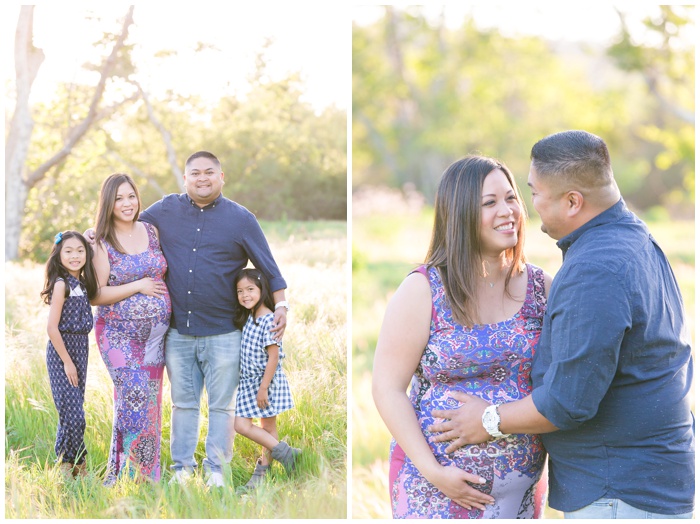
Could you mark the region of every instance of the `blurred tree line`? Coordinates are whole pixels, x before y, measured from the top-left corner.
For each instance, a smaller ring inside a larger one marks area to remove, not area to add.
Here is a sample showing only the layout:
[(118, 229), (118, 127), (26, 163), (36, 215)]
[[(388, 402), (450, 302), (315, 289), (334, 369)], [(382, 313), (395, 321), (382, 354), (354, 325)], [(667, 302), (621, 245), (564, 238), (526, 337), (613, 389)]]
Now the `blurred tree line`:
[[(139, 187), (144, 208), (168, 193), (181, 192), (185, 158), (197, 150), (208, 150), (219, 156), (225, 176), (224, 195), (244, 205), (260, 219), (278, 220), (346, 219), (347, 197), (347, 137), (346, 112), (332, 106), (318, 112), (304, 98), (304, 84), (298, 72), (274, 80), (268, 73), (266, 51), (271, 42), (263, 46), (249, 75), (249, 89), (245, 96), (226, 95), (214, 103), (170, 92), (158, 99), (149, 94), (136, 82), (138, 66), (132, 59), (134, 44), (128, 41), (128, 30), (132, 23), (133, 5), (118, 30), (107, 32), (95, 46), (102, 50), (103, 63), (84, 65), (100, 80), (91, 85), (67, 84), (60, 86), (52, 100), (28, 104), (28, 95), (34, 77), (22, 79), (22, 68), (39, 70), (44, 54), (32, 44), (32, 6), (23, 6), (16, 39), (17, 82), (7, 97), (15, 102), (15, 110), (6, 112), (6, 259), (26, 257), (41, 261), (49, 254), (55, 232), (66, 229), (84, 230), (93, 225), (101, 182), (112, 172), (126, 172), (134, 178)], [(174, 51), (163, 50), (162, 60), (178, 59)], [(18, 223), (13, 234), (13, 220)]]
[(694, 38), (684, 41), (681, 37), (694, 29), (693, 6), (658, 6), (657, 14), (641, 21), (648, 37), (641, 43), (630, 35), (628, 15), (618, 10), (620, 25), (618, 37), (606, 47), (591, 44), (555, 43), (536, 36), (506, 37), (496, 29), (480, 29), (468, 14), (458, 29), (447, 28), (444, 15), (429, 19), (418, 5), (403, 9), (385, 5), (383, 17), (368, 25), (353, 24), (353, 92), (352, 115), (353, 167), (353, 191), (372, 185), (416, 188), (432, 203), (440, 174), (453, 161), (472, 152), (500, 158), (516, 173), (521, 190), (525, 189), (531, 146), (542, 137), (565, 129), (584, 129), (603, 137), (610, 147), (615, 175), (625, 199), (633, 208), (686, 218), (693, 217), (695, 145), (694, 118)]

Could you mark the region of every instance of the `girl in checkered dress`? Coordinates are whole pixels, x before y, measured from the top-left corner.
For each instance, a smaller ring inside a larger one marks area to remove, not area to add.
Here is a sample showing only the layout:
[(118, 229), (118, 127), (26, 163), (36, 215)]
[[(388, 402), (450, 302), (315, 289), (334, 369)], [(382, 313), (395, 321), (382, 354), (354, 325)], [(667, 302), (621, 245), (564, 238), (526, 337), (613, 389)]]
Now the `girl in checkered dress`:
[[(240, 383), (237, 394), (235, 428), (236, 432), (263, 446), (263, 454), (258, 460), (252, 477), (245, 487), (249, 490), (262, 483), (273, 459), (282, 463), (288, 473), (293, 470), (300, 450), (278, 440), (275, 416), (294, 407), (289, 385), (281, 365), (284, 355), (281, 342), (275, 341), (270, 331), (274, 324), (274, 300), (268, 281), (261, 271), (249, 267), (240, 271), (235, 280), (238, 300), (242, 308), (238, 308), (235, 320), (236, 326), (242, 329)], [(260, 418), (260, 426), (253, 424), (252, 418)]]
[(75, 231), (65, 231), (56, 235), (53, 248), (46, 265), (46, 280), (41, 295), (44, 302), (50, 305), (47, 329), (49, 340), (47, 346), (46, 360), (52, 394), (59, 418), (54, 450), (62, 472), (68, 476), (86, 476), (86, 451), (84, 442), (85, 414), (83, 409), (88, 359), (88, 334), (94, 325), (90, 301), (97, 293), (97, 281), (92, 262), (92, 250), (83, 236)]

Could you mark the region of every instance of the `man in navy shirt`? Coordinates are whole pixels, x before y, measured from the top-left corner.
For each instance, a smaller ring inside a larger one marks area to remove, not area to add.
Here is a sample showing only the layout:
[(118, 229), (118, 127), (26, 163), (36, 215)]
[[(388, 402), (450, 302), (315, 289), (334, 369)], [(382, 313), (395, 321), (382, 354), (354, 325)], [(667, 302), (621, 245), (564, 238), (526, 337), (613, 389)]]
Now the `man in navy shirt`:
[(519, 433), (541, 433), (549, 458), (549, 504), (569, 518), (691, 518), (694, 505), (694, 421), (690, 405), (692, 359), (680, 290), (666, 257), (642, 221), (627, 209), (614, 180), (608, 150), (602, 139), (585, 131), (569, 131), (547, 136), (532, 147), (529, 179), (534, 206), (542, 220), (542, 230), (555, 239), (563, 254), (563, 265), (552, 282), (547, 311), (532, 368), (533, 391), (530, 396), (515, 402), (491, 406), (475, 397), (455, 393), (455, 399), (465, 403), (459, 409), (432, 413), (448, 421), (432, 426), (438, 441), (452, 440), (448, 452), (463, 445)]
[(156, 226), (159, 232), (161, 247), (168, 263), (166, 279), (172, 302), (171, 326), (167, 335), (165, 353), (173, 406), (171, 424), (171, 451), (174, 473), (171, 482), (184, 483), (191, 477), (196, 466), (194, 455), (199, 436), (200, 400), (203, 388), (207, 390), (209, 423), (205, 446), (206, 457), (203, 461), (208, 486), (223, 486), (222, 465), (231, 461), (234, 435), (235, 393), (239, 380), (241, 332), (233, 325), (233, 314), (238, 302), (233, 277), (250, 261), (268, 277), (275, 300), (275, 336), (280, 339), (286, 326), (287, 303), (285, 299), (286, 284), (279, 271), (262, 230), (254, 215), (242, 206), (221, 195), (224, 177), (218, 158), (205, 150), (191, 155), (186, 162), (184, 178), (186, 193), (169, 195), (147, 208), (139, 218)]

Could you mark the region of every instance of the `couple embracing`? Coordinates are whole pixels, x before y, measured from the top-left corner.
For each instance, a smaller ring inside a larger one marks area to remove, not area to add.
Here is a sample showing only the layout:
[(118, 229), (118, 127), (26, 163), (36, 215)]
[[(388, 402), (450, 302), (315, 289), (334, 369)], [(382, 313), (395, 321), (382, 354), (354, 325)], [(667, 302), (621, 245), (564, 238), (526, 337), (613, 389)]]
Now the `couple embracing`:
[[(394, 438), (391, 445), (390, 486), (393, 518), (541, 518), (548, 481), (550, 507), (563, 511), (566, 518), (691, 518), (694, 504), (694, 421), (691, 409), (692, 358), (680, 290), (667, 259), (643, 222), (627, 209), (615, 182), (607, 146), (601, 138), (584, 131), (567, 131), (548, 136), (533, 145), (528, 183), (544, 232), (557, 241), (564, 260), (554, 279), (524, 259), (525, 208), (509, 168), (491, 158), (470, 156), (454, 163), (443, 174), (437, 194), (432, 238), (425, 263), (408, 275), (389, 303), (377, 344), (373, 375), (373, 394), (377, 408)], [(542, 472), (548, 456), (548, 476)]]

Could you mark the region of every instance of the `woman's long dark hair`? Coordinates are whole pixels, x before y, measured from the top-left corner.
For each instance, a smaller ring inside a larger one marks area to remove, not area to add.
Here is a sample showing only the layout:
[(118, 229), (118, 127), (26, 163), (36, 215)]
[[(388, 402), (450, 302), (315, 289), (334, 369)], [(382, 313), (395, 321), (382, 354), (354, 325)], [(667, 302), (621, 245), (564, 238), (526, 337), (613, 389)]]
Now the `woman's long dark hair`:
[[(61, 262), (60, 256), (65, 240), (72, 238), (76, 238), (81, 241), (85, 249), (86, 255), (86, 262), (81, 271), (79, 278), (85, 286), (87, 291), (88, 299), (92, 299), (97, 295), (98, 289), (98, 284), (93, 262), (93, 254), (92, 249), (83, 235), (76, 231), (68, 230), (59, 234), (59, 241), (55, 243), (46, 264), (45, 281), (44, 288), (40, 294), (45, 304), (50, 304), (55, 283), (59, 278), (63, 278), (67, 282), (69, 273), (64, 267)], [(65, 295), (64, 299), (70, 295), (70, 286), (66, 284)]]
[(105, 241), (121, 253), (125, 253), (125, 251), (117, 239), (114, 224), (113, 212), (119, 187), (126, 182), (130, 184), (134, 191), (138, 201), (138, 208), (134, 216), (134, 222), (137, 222), (141, 209), (141, 202), (138, 189), (132, 178), (127, 174), (119, 173), (115, 173), (106, 178), (101, 187), (96, 222), (95, 242)]
[(478, 323), (476, 301), (476, 280), (482, 269), (480, 233), (481, 215), (481, 198), (484, 178), (496, 168), (504, 173), (516, 196), (521, 212), (519, 221), (515, 226), (518, 240), (515, 246), (505, 251), (510, 267), (504, 284), (507, 291), (510, 279), (525, 269), (524, 241), (526, 210), (512, 174), (506, 166), (493, 158), (471, 155), (452, 163), (442, 175), (435, 201), (435, 215), (431, 241), (425, 261), (425, 265), (438, 268), (454, 318), (459, 323), (470, 327)]
[(255, 304), (251, 310), (248, 310), (238, 303), (234, 313), (234, 324), (238, 329), (242, 329), (251, 314), (255, 319), (254, 314), (258, 307), (262, 304), (272, 311), (274, 311), (274, 298), (268, 281), (264, 274), (259, 270), (255, 268), (244, 268), (236, 276), (234, 282), (234, 288), (237, 288), (237, 284), (245, 278), (250, 281), (260, 289), (261, 293), (260, 300)]

